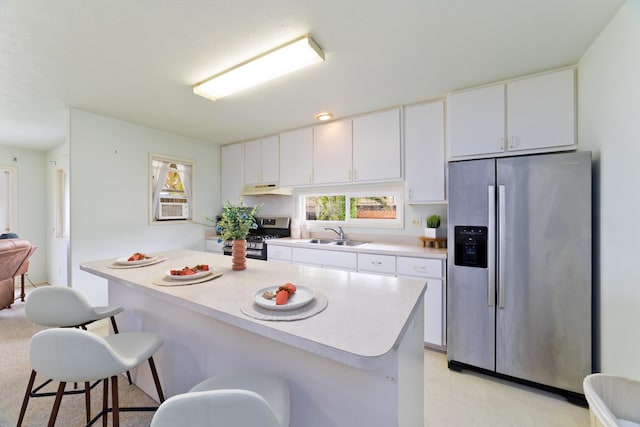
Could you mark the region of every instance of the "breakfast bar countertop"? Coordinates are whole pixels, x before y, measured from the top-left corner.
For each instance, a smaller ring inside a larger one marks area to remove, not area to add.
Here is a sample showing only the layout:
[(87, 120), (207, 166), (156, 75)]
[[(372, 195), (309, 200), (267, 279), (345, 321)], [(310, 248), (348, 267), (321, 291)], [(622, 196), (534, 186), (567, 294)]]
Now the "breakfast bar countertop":
[[(154, 254), (166, 258), (165, 262), (137, 268), (115, 269), (108, 266), (114, 260), (104, 260), (81, 263), (81, 269), (107, 279), (115, 281), (142, 294), (163, 300), (228, 324), (359, 369), (374, 369), (386, 364), (388, 356), (398, 344), (423, 295), (425, 284), (424, 279), (386, 277), (367, 274), (276, 263), (247, 259), (247, 270), (237, 271), (231, 270), (231, 258), (218, 254), (188, 250), (175, 250)], [(279, 321), (259, 320), (248, 316), (240, 310), (260, 289), (270, 286), (276, 287), (287, 282), (301, 285), (326, 295), (329, 304), (325, 310), (306, 319), (291, 321)], [(159, 286), (153, 283), (164, 276), (169, 269), (177, 269), (198, 264), (208, 264), (211, 270), (222, 271), (223, 275), (207, 282), (186, 286)]]

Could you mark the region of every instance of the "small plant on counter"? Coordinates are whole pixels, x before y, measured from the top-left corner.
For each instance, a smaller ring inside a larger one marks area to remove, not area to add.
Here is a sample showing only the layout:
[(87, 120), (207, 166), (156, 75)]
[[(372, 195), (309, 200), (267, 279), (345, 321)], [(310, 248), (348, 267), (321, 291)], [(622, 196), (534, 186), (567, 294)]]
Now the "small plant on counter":
[(427, 217), (426, 220), (425, 237), (435, 238), (439, 238), (444, 237), (445, 233), (443, 229), (440, 229), (441, 222), (440, 221), (440, 215), (434, 214)]
[(436, 214), (435, 214), (428, 216), (426, 219), (426, 224), (428, 228), (439, 228), (440, 226), (440, 216)]
[(260, 206), (246, 207), (241, 200), (240, 205), (233, 205), (231, 202), (227, 201), (223, 209), (222, 217), (216, 226), (217, 231), (223, 240), (245, 240), (250, 230), (259, 228), (254, 217), (260, 208)]

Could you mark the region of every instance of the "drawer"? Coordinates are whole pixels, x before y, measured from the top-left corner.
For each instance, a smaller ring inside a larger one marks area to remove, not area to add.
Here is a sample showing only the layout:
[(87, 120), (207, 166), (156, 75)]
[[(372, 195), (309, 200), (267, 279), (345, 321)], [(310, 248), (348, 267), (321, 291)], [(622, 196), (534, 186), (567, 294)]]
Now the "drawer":
[(357, 267), (357, 256), (355, 252), (349, 252), (326, 250), (321, 250), (302, 248), (294, 248), (292, 255), (292, 260), (294, 263), (318, 265), (323, 267), (332, 268), (332, 267), (355, 271)]
[(423, 258), (403, 257), (397, 257), (397, 274), (400, 275), (440, 278), (443, 278), (443, 260)]
[(358, 255), (358, 271), (378, 273), (395, 275), (396, 269), (396, 257), (389, 255), (383, 255), (360, 253)]
[(292, 248), (285, 246), (276, 246), (267, 244), (267, 260), (275, 260), (286, 261), (290, 262), (292, 258)]

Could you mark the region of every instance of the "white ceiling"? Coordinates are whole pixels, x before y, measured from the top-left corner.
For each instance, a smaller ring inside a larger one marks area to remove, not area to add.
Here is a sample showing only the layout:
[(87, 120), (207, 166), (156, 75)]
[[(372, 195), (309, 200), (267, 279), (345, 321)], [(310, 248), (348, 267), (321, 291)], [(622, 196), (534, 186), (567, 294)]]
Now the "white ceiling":
[[(338, 118), (443, 97), (450, 91), (555, 68), (575, 64), (625, 0), (251, 0), (0, 0), (0, 145), (47, 149), (66, 141), (67, 108), (80, 109), (218, 143), (227, 143), (312, 124), (314, 114), (327, 109)], [(192, 94), (192, 84), (256, 55), (308, 32), (325, 51), (326, 61), (244, 92), (213, 102)]]

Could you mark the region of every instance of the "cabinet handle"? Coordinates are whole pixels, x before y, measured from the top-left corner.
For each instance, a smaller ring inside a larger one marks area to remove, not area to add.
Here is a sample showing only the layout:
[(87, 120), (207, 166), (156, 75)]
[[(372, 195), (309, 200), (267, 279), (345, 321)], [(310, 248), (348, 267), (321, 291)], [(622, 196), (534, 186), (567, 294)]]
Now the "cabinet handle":
[(409, 189), (408, 192), (408, 199), (411, 200), (413, 199), (413, 193), (412, 189)]
[(348, 175), (348, 180), (352, 180), (352, 172), (353, 171), (349, 170)]
[(510, 136), (509, 141), (509, 147), (511, 150), (514, 146), (514, 136)]
[(426, 267), (422, 265), (414, 265), (414, 267), (413, 267), (415, 271), (425, 271), (426, 269)]
[(378, 261), (371, 261), (371, 264), (377, 266), (383, 265), (382, 264), (382, 262)]
[(499, 139), (500, 143), (500, 150), (504, 150), (504, 137), (500, 137)]

